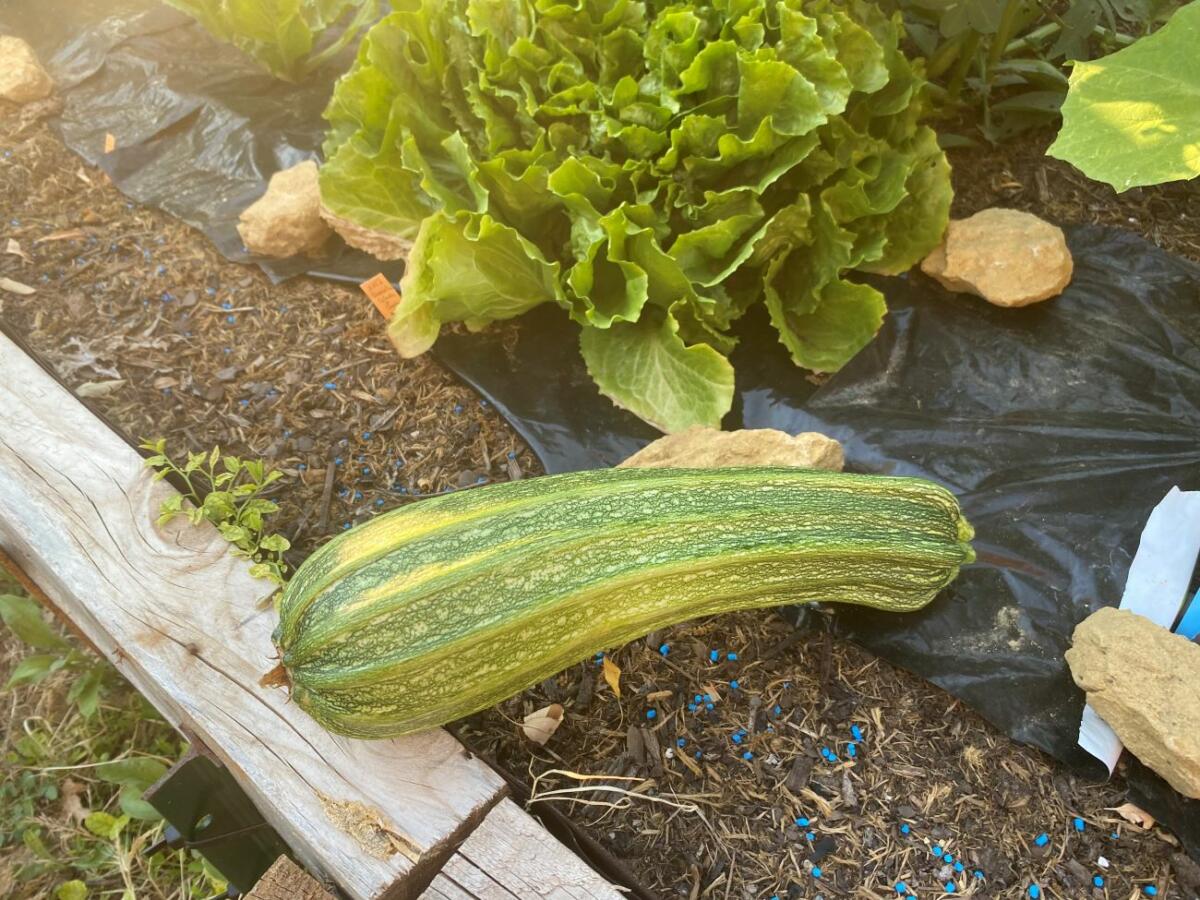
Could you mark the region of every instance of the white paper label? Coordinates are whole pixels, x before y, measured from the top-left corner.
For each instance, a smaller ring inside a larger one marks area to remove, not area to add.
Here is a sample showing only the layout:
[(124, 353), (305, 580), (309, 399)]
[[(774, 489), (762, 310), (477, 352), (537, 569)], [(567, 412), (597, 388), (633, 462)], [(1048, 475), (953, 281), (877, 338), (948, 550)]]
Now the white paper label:
[[(1183, 492), (1174, 486), (1152, 512), (1142, 533), (1137, 551), (1130, 568), (1120, 608), (1139, 614), (1170, 630), (1185, 600), (1200, 551), (1200, 491)], [(1116, 734), (1090, 706), (1086, 706), (1082, 716), (1078, 744), (1106, 765), (1111, 776), (1123, 747)]]

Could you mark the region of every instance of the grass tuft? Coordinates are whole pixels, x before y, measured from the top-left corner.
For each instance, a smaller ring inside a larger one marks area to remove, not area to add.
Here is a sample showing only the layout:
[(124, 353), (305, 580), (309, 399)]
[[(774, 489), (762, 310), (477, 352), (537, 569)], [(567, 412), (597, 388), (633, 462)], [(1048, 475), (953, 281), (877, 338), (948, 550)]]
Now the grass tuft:
[(186, 748), (181, 738), (115, 670), (62, 632), (2, 569), (0, 574), (0, 685), (0, 832), (0, 897), (64, 900), (107, 897), (129, 900), (187, 900), (210, 897), (226, 889), (218, 874), (192, 851), (164, 851), (147, 858), (144, 851), (160, 838), (164, 823), (140, 795)]

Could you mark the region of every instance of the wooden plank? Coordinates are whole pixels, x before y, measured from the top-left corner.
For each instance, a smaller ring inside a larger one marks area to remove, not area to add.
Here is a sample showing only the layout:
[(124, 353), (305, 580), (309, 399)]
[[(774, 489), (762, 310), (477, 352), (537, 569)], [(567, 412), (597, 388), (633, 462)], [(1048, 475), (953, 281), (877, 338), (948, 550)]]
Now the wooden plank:
[(271, 867), (242, 900), (335, 900), (332, 894), (325, 890), (324, 886), (287, 856), (280, 856)]
[(421, 896), (418, 900), (477, 900), (443, 874), (438, 875), (428, 889)]
[[(178, 520), (162, 528), (155, 525), (159, 503), (174, 491), (166, 482), (152, 482), (138, 454), (0, 333), (0, 546), (52, 601), (176, 727), (189, 729), (215, 752), (267, 819), (307, 866), (355, 898), (407, 897), (425, 888), (450, 852), (504, 794), (502, 780), (441, 729), (398, 740), (366, 742), (329, 735), (289, 702), (284, 690), (259, 688), (258, 678), (271, 667), (274, 612), (267, 600), (272, 586), (254, 578), (215, 530)], [(330, 810), (342, 821), (340, 829), (331, 822)]]
[(496, 806), (447, 863), (420, 900), (545, 900), (619, 900), (624, 896), (555, 838), (511, 800), (507, 799)]

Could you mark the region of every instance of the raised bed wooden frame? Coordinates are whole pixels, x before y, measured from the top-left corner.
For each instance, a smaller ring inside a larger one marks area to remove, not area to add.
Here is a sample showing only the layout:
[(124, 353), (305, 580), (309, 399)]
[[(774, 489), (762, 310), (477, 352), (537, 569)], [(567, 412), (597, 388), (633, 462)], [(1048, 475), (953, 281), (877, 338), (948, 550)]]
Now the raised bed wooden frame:
[(162, 528), (156, 524), (158, 506), (175, 488), (151, 478), (140, 455), (0, 331), (0, 549), (38, 587), (57, 615), (108, 659), (176, 727), (200, 739), (221, 761), (304, 865), (356, 900), (420, 897), (435, 900), (570, 898), (577, 900), (615, 900), (622, 895), (510, 800), (503, 779), (441, 729), (394, 740), (364, 742), (328, 734), (289, 701), (285, 691), (261, 688), (257, 680), (271, 667), (272, 585), (250, 577), (248, 561), (236, 557), (214, 528), (178, 519)]

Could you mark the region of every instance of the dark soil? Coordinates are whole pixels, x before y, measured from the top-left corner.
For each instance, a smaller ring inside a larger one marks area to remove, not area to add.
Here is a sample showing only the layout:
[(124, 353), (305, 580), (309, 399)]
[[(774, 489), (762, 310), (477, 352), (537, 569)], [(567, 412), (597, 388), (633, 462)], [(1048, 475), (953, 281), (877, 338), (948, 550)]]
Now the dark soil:
[[(616, 700), (597, 661), (589, 661), (471, 721), (458, 730), (467, 745), (517, 771), (540, 775), (532, 795), (567, 811), (633, 867), (656, 896), (741, 898), (886, 897), (903, 881), (918, 898), (941, 895), (950, 881), (962, 896), (1023, 897), (1033, 882), (1049, 897), (1127, 897), (1141, 885), (1157, 884), (1161, 896), (1192, 896), (1168, 889), (1173, 840), (1163, 832), (1134, 829), (1112, 810), (1127, 801), (1120, 780), (1097, 784), (1073, 776), (1036, 751), (1017, 746), (940, 690), (864, 652), (819, 633), (796, 631), (779, 616), (737, 614), (681, 626), (614, 651), (612, 658), (621, 670), (621, 701)], [(510, 738), (522, 716), (553, 701), (567, 707), (564, 723), (544, 749)], [(600, 783), (620, 787), (621, 793), (594, 790)], [(1097, 874), (1105, 879), (1108, 893), (1093, 886)]]
[(993, 205), (1030, 211), (1056, 224), (1104, 224), (1125, 228), (1140, 233), (1160, 247), (1186, 257), (1200, 260), (1200, 184), (1196, 181), (1175, 183), (1149, 188), (1137, 188), (1118, 195), (1110, 186), (1089, 180), (1069, 164), (1044, 155), (1054, 136), (1054, 132), (1045, 128), (998, 147), (958, 148), (948, 154), (954, 170), (955, 200), (951, 215), (961, 218)]
[[(1047, 898), (1130, 897), (1152, 883), (1164, 899), (1198, 895), (1171, 834), (1132, 827), (1111, 809), (1126, 801), (1121, 779), (1099, 785), (1078, 779), (1038, 752), (1016, 746), (943, 692), (847, 644), (793, 629), (779, 616), (740, 614), (692, 623), (613, 651), (621, 670), (619, 701), (591, 659), (455, 729), (470, 748), (499, 762), (534, 794), (533, 810), (552, 803), (624, 861), (653, 896), (699, 898), (888, 897), (900, 880), (919, 898), (945, 894), (949, 880), (964, 897), (1018, 897), (1035, 881)], [(98, 170), (81, 164), (39, 120), (0, 109), (0, 275), (36, 289), (28, 296), (0, 291), (0, 320), (131, 438), (165, 436), (175, 454), (220, 445), (233, 453), (266, 457), (285, 472), (276, 526), (296, 544), (298, 558), (327, 537), (376, 512), (441, 491), (538, 474), (537, 460), (498, 415), (433, 361), (397, 359), (372, 305), (359, 292), (301, 278), (274, 287), (257, 270), (223, 261), (200, 234), (159, 212), (128, 203)], [(1133, 228), (1174, 252), (1200, 258), (1200, 198), (1190, 186), (1134, 191), (1120, 197), (1041, 154), (1048, 137), (1038, 134), (1003, 148), (955, 152), (958, 215), (995, 204), (1030, 209), (1055, 222), (1109, 222)], [(521, 739), (516, 726), (525, 714), (554, 701), (567, 707), (564, 724), (544, 748)]]
[[(278, 493), (280, 526), (297, 546), (299, 559), (332, 532), (414, 498), (540, 470), (537, 460), (494, 410), (430, 359), (400, 360), (388, 342), (378, 313), (362, 292), (305, 278), (274, 286), (258, 269), (224, 261), (201, 235), (172, 217), (125, 200), (101, 171), (84, 165), (40, 123), (21, 124), (11, 113), (0, 122), (0, 274), (37, 290), (27, 297), (0, 291), (0, 317), (75, 389), (131, 438), (165, 437), (173, 456), (218, 445), (234, 454), (267, 457), (290, 478)], [(336, 469), (329, 497), (324, 491), (327, 464)]]

